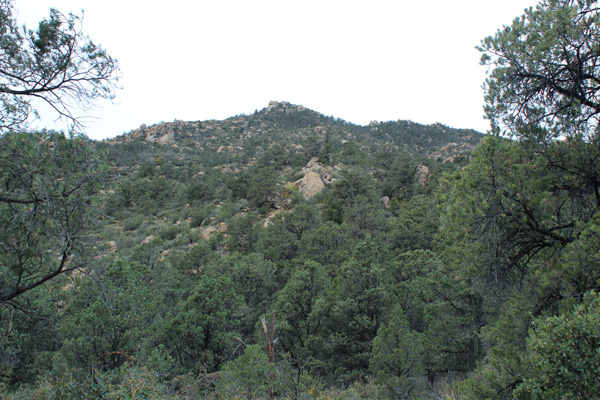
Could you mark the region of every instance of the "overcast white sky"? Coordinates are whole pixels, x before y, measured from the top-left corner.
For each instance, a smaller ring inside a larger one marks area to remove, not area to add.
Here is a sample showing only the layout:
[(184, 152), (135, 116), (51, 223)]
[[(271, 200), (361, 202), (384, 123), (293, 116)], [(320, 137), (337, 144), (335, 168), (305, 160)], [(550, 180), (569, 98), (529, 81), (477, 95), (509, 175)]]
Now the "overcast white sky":
[(524, 9), (538, 3), (534, 0), (432, 0), (424, 1), (388, 0), (210, 0), (132, 1), (128, 0), (16, 0), (19, 21), (34, 29), (52, 6), (65, 13), (85, 11), (82, 30), (118, 60), (123, 75), (115, 104), (105, 103), (91, 112), (97, 119), (87, 124), (87, 134), (94, 139), (114, 137), (145, 124), (149, 125), (163, 121), (220, 119), (265, 108), (270, 100), (287, 101), (358, 124), (399, 119), (428, 124), (438, 122), (454, 127), (486, 131), (490, 126), (483, 118), (483, 93), (481, 86), (485, 78), (485, 68), (479, 65), (479, 52), (474, 48), (484, 38), (522, 14)]

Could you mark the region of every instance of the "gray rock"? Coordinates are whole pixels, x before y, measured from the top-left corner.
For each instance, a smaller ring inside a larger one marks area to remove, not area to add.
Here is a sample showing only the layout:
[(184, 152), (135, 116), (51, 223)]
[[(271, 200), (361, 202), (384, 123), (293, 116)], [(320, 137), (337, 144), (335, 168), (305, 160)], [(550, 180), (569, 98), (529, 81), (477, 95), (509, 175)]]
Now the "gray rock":
[(306, 197), (311, 197), (321, 192), (325, 187), (325, 185), (318, 174), (313, 171), (308, 171), (304, 177), (296, 183), (299, 189), (299, 192), (303, 194)]
[(385, 208), (388, 209), (390, 208), (390, 200), (389, 196), (385, 196), (380, 199), (382, 202)]

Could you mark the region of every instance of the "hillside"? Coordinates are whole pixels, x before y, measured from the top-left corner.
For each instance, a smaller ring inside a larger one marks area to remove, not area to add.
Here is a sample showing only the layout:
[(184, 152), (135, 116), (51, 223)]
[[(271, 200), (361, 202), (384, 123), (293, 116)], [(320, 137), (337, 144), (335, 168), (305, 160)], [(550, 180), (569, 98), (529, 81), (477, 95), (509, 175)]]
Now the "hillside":
[[(82, 263), (75, 270), (52, 281), (48, 292), (31, 291), (31, 296), (56, 296), (56, 301), (31, 305), (39, 315), (55, 316), (51, 319), (15, 327), (18, 332), (32, 330), (53, 339), (41, 341), (25, 336), (5, 348), (13, 361), (2, 370), (2, 381), (12, 387), (32, 382), (39, 364), (32, 363), (41, 353), (60, 361), (66, 377), (91, 369), (106, 372), (93, 375), (108, 390), (112, 390), (110, 374), (135, 362), (141, 369), (136, 379), (148, 379), (175, 396), (193, 393), (193, 398), (229, 397), (241, 390), (246, 378), (218, 379), (227, 369), (262, 363), (264, 336), (259, 321), (273, 312), (278, 343), (271, 354), (279, 367), (298, 377), (273, 381), (269, 374), (259, 376), (257, 385), (307, 393), (310, 385), (317, 385), (323, 396), (344, 395), (347, 386), (371, 377), (374, 340), (387, 318), (397, 318), (397, 307), (410, 292), (399, 272), (422, 279), (421, 268), (432, 268), (440, 262), (435, 250), (440, 219), (435, 196), (442, 176), (465, 166), (482, 134), (438, 125), (426, 126), (404, 121), (356, 125), (288, 103), (273, 103), (251, 115), (240, 115), (222, 121), (176, 122), (143, 126), (113, 140), (89, 143), (95, 152), (83, 158), (100, 167), (98, 176), (74, 168), (69, 178), (49, 178), (54, 191), (58, 182), (79, 186), (74, 177), (87, 186), (98, 181), (104, 187), (93, 200), (97, 214), (84, 214), (87, 236), (77, 236), (87, 245), (76, 250)], [(72, 146), (68, 138), (51, 134), (36, 142), (56, 156), (56, 173), (62, 173), (62, 146)], [(419, 366), (407, 375), (406, 387), (433, 393)], [(425, 315), (416, 311), (408, 317), (415, 333), (423, 334)], [(419, 266), (404, 265), (403, 257), (417, 257)], [(386, 396), (386, 380), (378, 382), (379, 397)], [(445, 373), (431, 372), (432, 380), (445, 378)], [(457, 362), (456, 369), (466, 371), (470, 367)], [(69, 236), (70, 224), (60, 230)], [(355, 319), (362, 320), (365, 326), (357, 327)], [(149, 378), (160, 370), (161, 378)]]
[(387, 209), (394, 210), (409, 199), (415, 189), (431, 194), (442, 171), (451, 171), (468, 160), (471, 151), (483, 136), (475, 131), (454, 129), (438, 124), (427, 126), (406, 121), (388, 122), (373, 122), (367, 126), (356, 125), (286, 102), (270, 102), (267, 107), (250, 115), (239, 115), (220, 121), (214, 120), (195, 122), (176, 121), (141, 127), (117, 138), (98, 144), (108, 151), (108, 159), (117, 166), (121, 179), (115, 195), (106, 198), (108, 215), (119, 220), (127, 219), (131, 214), (143, 214), (150, 218), (165, 214), (181, 213), (195, 226), (200, 225), (205, 229), (216, 230), (223, 219), (214, 217), (215, 210), (208, 210), (210, 204), (219, 208), (234, 202), (234, 208), (258, 213), (259, 219), (271, 218), (272, 211), (290, 208), (293, 193), (298, 192), (306, 199), (318, 194), (324, 198), (334, 194), (333, 184), (349, 174), (372, 178), (373, 193)]
[[(83, 135), (32, 128), (29, 95), (69, 111), (68, 99), (81, 102), (112, 93), (111, 77), (93, 75), (113, 68), (112, 60), (92, 45), (70, 46), (80, 33), (63, 32), (59, 19), (41, 23), (39, 33), (27, 32), (31, 47), (18, 49), (22, 40), (11, 20), (11, 1), (1, 6), (9, 25), (6, 45), (12, 81), (36, 84), (34, 91), (13, 90), (4, 84), (4, 123), (0, 135), (0, 400), (76, 399), (223, 400), (235, 399), (355, 400), (499, 400), (600, 399), (600, 101), (598, 97), (600, 12), (596, 2), (544, 1), (481, 42), (482, 62), (490, 67), (483, 91), (493, 136), (436, 125), (426, 126), (405, 121), (377, 122), (361, 127), (287, 102), (272, 102), (260, 111), (219, 121), (173, 122), (140, 127), (110, 141), (95, 142)], [(54, 64), (65, 45), (67, 58), (83, 51), (86, 57)], [(81, 69), (79, 64), (99, 61), (100, 70)]]
[(285, 151), (293, 153), (304, 153), (315, 157), (326, 142), (338, 148), (349, 142), (355, 143), (364, 151), (370, 154), (384, 150), (405, 152), (413, 156), (425, 157), (438, 161), (450, 161), (453, 157), (466, 154), (478, 143), (482, 135), (476, 131), (446, 127), (440, 124), (422, 125), (407, 121), (373, 122), (367, 126), (355, 125), (333, 117), (328, 117), (299, 105), (295, 105), (285, 102), (270, 102), (267, 107), (250, 115), (240, 115), (221, 121), (213, 120), (193, 122), (179, 121), (156, 124), (148, 127), (144, 125), (126, 134), (109, 141), (112, 145), (141, 141), (159, 144), (206, 154), (221, 154), (242, 163), (251, 162), (262, 155), (266, 149), (274, 145), (282, 146)]
[[(504, 398), (522, 383), (530, 359), (545, 342), (528, 346), (531, 320), (542, 321), (577, 295), (582, 299), (579, 308), (566, 315), (576, 321), (590, 314), (598, 302), (594, 289), (598, 260), (597, 189), (568, 165), (592, 165), (596, 160), (590, 143), (573, 139), (540, 147), (439, 125), (427, 126), (399, 121), (356, 126), (289, 103), (272, 103), (261, 111), (220, 121), (176, 122), (142, 127), (109, 141), (97, 142), (53, 132), (12, 134), (1, 137), (4, 155), (3, 252), (11, 264), (2, 266), (0, 294), (18, 308), (1, 321), (7, 329), (1, 338), (0, 393), (15, 393), (18, 398), (62, 398), (63, 390), (77, 398), (118, 397), (120, 392), (141, 390), (147, 398), (174, 399), (283, 398), (300, 399), (428, 399), (451, 398)], [(38, 266), (66, 268), (60, 275)], [(21, 282), (34, 282), (24, 290)]]
[[(143, 126), (113, 140), (91, 143), (103, 166), (98, 178), (104, 187), (94, 199), (98, 213), (78, 251), (81, 267), (52, 281), (49, 291), (30, 291), (40, 298), (55, 296), (56, 301), (35, 303), (35, 313), (56, 316), (44, 322), (14, 327), (18, 332), (32, 330), (50, 339), (41, 342), (24, 335), (20, 342), (7, 342), (5, 353), (11, 355), (11, 364), (3, 367), (1, 380), (11, 388), (33, 382), (39, 368), (60, 377), (51, 387), (72, 386), (92, 370), (95, 386), (82, 385), (80, 395), (120, 390), (113, 374), (124, 370), (150, 394), (160, 391), (159, 398), (265, 398), (267, 391), (279, 391), (283, 397), (305, 398), (312, 390), (318, 398), (349, 395), (345, 388), (374, 377), (372, 370), (387, 376), (372, 357), (380, 357), (373, 347), (380, 328), (399, 321), (398, 307), (411, 292), (401, 274), (421, 279), (423, 271), (440, 263), (434, 251), (440, 216), (435, 198), (441, 176), (465, 165), (482, 134), (436, 125), (426, 126), (404, 121), (356, 125), (288, 103), (273, 103), (251, 115), (240, 115), (222, 121), (176, 122)], [(408, 370), (403, 387), (423, 393), (435, 393), (419, 366)], [(415, 313), (407, 314), (415, 334), (424, 335), (423, 301), (415, 298)], [(261, 319), (272, 314), (271, 330), (276, 330), (267, 353)], [(388, 382), (383, 378), (362, 398), (387, 397)], [(39, 367), (35, 361), (44, 356), (56, 360), (56, 367)], [(259, 375), (249, 378), (234, 369), (256, 366)], [(431, 372), (431, 380), (445, 378), (445, 373)], [(38, 143), (66, 139), (50, 135)], [(277, 380), (270, 370), (276, 367), (281, 375)], [(264, 362), (268, 354), (277, 364)], [(44, 151), (58, 151), (54, 144)], [(409, 266), (415, 256), (418, 266)]]

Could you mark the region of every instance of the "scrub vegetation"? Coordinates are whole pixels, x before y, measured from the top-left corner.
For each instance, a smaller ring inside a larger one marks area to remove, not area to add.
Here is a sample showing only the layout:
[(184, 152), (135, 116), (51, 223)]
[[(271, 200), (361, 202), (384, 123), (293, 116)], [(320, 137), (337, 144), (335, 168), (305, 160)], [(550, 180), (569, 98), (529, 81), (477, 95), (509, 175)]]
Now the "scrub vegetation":
[(598, 133), (600, 63), (598, 2), (587, 0), (545, 0), (481, 43), (482, 63), (490, 66), (486, 88), (486, 113), (493, 125), (490, 133), (402, 121), (376, 122), (361, 127), (287, 102), (271, 102), (265, 109), (219, 121), (176, 121), (141, 127), (114, 139), (94, 143), (76, 130), (71, 134), (27, 129), (36, 104), (29, 101), (39, 96), (77, 124), (69, 109), (111, 96), (118, 77), (118, 65), (78, 30), (78, 18), (54, 12), (34, 31), (22, 31), (13, 19), (11, 0), (0, 1), (0, 95), (3, 99), (0, 156), (0, 399), (336, 399), (600, 399), (600, 298), (600, 140)]

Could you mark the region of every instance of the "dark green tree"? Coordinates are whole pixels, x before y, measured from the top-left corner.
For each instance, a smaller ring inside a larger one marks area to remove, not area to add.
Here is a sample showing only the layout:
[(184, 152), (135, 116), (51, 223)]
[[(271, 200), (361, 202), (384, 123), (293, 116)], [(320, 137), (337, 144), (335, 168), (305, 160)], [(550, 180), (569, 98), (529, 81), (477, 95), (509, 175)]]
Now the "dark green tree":
[(303, 238), (301, 242), (300, 251), (301, 255), (305, 256), (320, 263), (328, 268), (334, 276), (345, 260), (351, 256), (357, 243), (362, 237), (363, 233), (354, 225), (346, 223), (339, 225), (331, 221), (328, 221), (314, 230), (307, 233)]
[(367, 155), (360, 147), (357, 143), (350, 141), (343, 144), (340, 159), (343, 163), (347, 164), (356, 165), (365, 165), (368, 159)]
[[(506, 27), (481, 42), (482, 63), (492, 67), (486, 82), (486, 113), (491, 122), (495, 133), (513, 136), (530, 143), (536, 152), (545, 156), (549, 165), (553, 165), (578, 178), (595, 196), (596, 206), (600, 208), (600, 179), (598, 135), (600, 108), (599, 85), (600, 77), (600, 56), (597, 50), (597, 39), (600, 35), (598, 3), (592, 0), (544, 0), (534, 9), (526, 10), (525, 14)], [(568, 152), (554, 150), (552, 139), (567, 138), (572, 148)]]
[(288, 230), (284, 218), (274, 218), (269, 226), (261, 230), (256, 247), (256, 250), (264, 255), (266, 259), (270, 260), (277, 263), (284, 263), (293, 259), (296, 255), (299, 244), (298, 236)]
[(149, 267), (137, 263), (118, 260), (110, 264), (100, 279), (88, 279), (82, 280), (68, 290), (74, 290), (73, 297), (62, 318), (61, 333), (64, 343), (60, 351), (61, 358), (67, 362), (65, 369), (82, 368), (93, 375), (95, 369), (102, 370), (114, 369), (123, 365), (130, 357), (138, 356), (144, 338), (148, 337), (147, 328), (152, 324), (156, 309), (160, 301), (160, 296), (150, 296)]
[[(518, 143), (490, 136), (477, 148), (470, 163), (465, 169), (454, 174), (444, 185), (439, 195), (445, 207), (442, 219), (443, 237), (456, 243), (460, 240), (468, 240), (455, 248), (460, 252), (470, 248), (468, 254), (475, 256), (479, 260), (471, 260), (477, 265), (487, 265), (486, 270), (478, 271), (486, 275), (484, 280), (495, 285), (515, 285), (524, 279), (532, 262), (543, 255), (549, 257), (576, 239), (583, 224), (591, 219), (596, 209), (593, 194), (581, 187), (576, 188), (566, 183), (570, 181), (568, 174), (547, 164), (544, 157), (537, 155)], [(467, 230), (456, 230), (457, 226), (469, 226)]]
[(247, 212), (249, 213), (235, 215), (229, 222), (227, 231), (228, 235), (227, 244), (229, 250), (233, 252), (249, 253), (253, 251), (256, 246), (259, 239), (262, 228), (260, 225), (257, 215), (253, 212)]
[(208, 202), (224, 201), (230, 198), (231, 194), (231, 190), (225, 185), (226, 181), (224, 174), (217, 170), (208, 170), (201, 175), (193, 178), (192, 182), (186, 187), (186, 193), (187, 201), (191, 204), (195, 204), (202, 205)]
[(351, 258), (344, 263), (339, 274), (333, 281), (331, 291), (331, 317), (328, 321), (329, 336), (327, 346), (329, 367), (335, 378), (346, 383), (364, 377), (368, 370), (373, 340), (376, 336), (379, 329), (389, 316), (392, 308), (392, 297), (389, 289), (389, 274), (392, 264), (392, 258), (383, 246), (374, 239), (369, 238), (358, 244)]
[(81, 30), (81, 18), (73, 14), (65, 15), (54, 9), (50, 10), (49, 18), (41, 21), (36, 31), (23, 29), (15, 19), (12, 0), (1, 0), (0, 5), (0, 30), (2, 38), (0, 45), (0, 132), (29, 130), (30, 116), (36, 112), (31, 100), (40, 100), (46, 103), (61, 117), (65, 117), (81, 129), (81, 124), (72, 111), (75, 107), (88, 110), (96, 99), (113, 99), (119, 72), (117, 64), (101, 47), (93, 43)]
[(528, 373), (529, 377), (518, 387), (515, 393), (517, 399), (538, 400), (559, 400), (568, 398), (575, 400), (594, 399), (600, 397), (600, 383), (598, 379), (598, 370), (600, 370), (600, 359), (597, 355), (600, 351), (600, 299), (597, 293), (591, 292), (585, 296), (582, 303), (558, 316), (536, 320), (532, 334), (528, 341), (528, 347), (531, 352), (531, 369)]
[(179, 367), (183, 371), (206, 372), (210, 373), (219, 369), (235, 349), (236, 337), (239, 333), (240, 317), (246, 312), (243, 297), (235, 292), (232, 280), (228, 276), (212, 277), (208, 275), (203, 275), (188, 298), (184, 301), (174, 317), (166, 322), (163, 333), (163, 341)]
[(340, 224), (344, 222), (356, 224), (363, 230), (370, 231), (379, 231), (385, 229), (385, 217), (382, 203), (377, 188), (376, 182), (373, 176), (360, 169), (343, 170), (341, 177), (330, 190), (324, 191), (320, 196), (323, 205), (322, 210), (323, 218)]
[(111, 178), (108, 169), (104, 167), (92, 144), (84, 137), (70, 138), (61, 133), (44, 132), (40, 133), (7, 133), (0, 137), (0, 227), (0, 313), (6, 307), (17, 307), (20, 296), (64, 273), (86, 267), (90, 248), (87, 235), (88, 229), (95, 221), (93, 201), (94, 195)]
[[(595, 226), (594, 217), (600, 209), (598, 146), (598, 117), (600, 109), (597, 95), (599, 70), (597, 46), (599, 11), (597, 1), (544, 0), (537, 7), (526, 10), (524, 15), (482, 42), (482, 63), (491, 66), (486, 85), (486, 113), (492, 124), (493, 133), (519, 139), (515, 142), (495, 138), (486, 139), (477, 150), (466, 169), (453, 175), (453, 183), (440, 191), (444, 205), (441, 237), (456, 243), (446, 248), (453, 261), (448, 264), (445, 283), (454, 286), (445, 297), (459, 309), (463, 309), (457, 293), (471, 294), (480, 299), (482, 313), (466, 312), (476, 323), (472, 328), (481, 342), (480, 356), (485, 355), (473, 377), (464, 383), (468, 398), (507, 398), (530, 371), (524, 357), (529, 318), (550, 315), (562, 316), (569, 299), (581, 298), (585, 292), (598, 287), (597, 259), (588, 239)], [(561, 396), (577, 398), (570, 395), (566, 385)], [(544, 378), (539, 376), (530, 378), (536, 382)]]
[[(1, 315), (2, 323), (0, 330), (0, 385), (6, 385), (10, 388), (33, 382), (48, 371), (53, 364), (52, 359), (55, 350), (61, 346), (62, 342), (59, 332), (61, 322), (60, 315), (61, 309), (56, 302), (57, 296), (46, 290), (35, 290), (29, 293), (36, 295), (24, 295), (20, 302), (25, 313), (15, 309), (9, 310), (5, 309)], [(64, 296), (60, 296), (61, 300), (65, 301)]]
[(233, 361), (227, 362), (223, 367), (223, 374), (217, 382), (217, 392), (222, 394), (223, 398), (234, 398), (240, 396), (246, 399), (262, 399), (271, 398), (276, 370), (275, 364), (269, 362), (266, 352), (257, 345), (253, 344), (245, 347), (244, 354)]
[(216, 260), (202, 272), (215, 277), (226, 276), (231, 280), (235, 293), (243, 298), (246, 311), (240, 318), (239, 333), (246, 339), (251, 338), (254, 332), (254, 328), (261, 316), (267, 312), (274, 299), (278, 286), (277, 278), (278, 272), (278, 266), (260, 254), (254, 253), (244, 255), (233, 253)]
[(370, 368), (379, 383), (385, 386), (389, 393), (390, 398), (409, 398), (417, 385), (417, 380), (422, 374), (422, 360), (424, 348), (423, 343), (423, 334), (410, 329), (408, 320), (399, 306), (391, 313), (389, 322), (382, 324), (373, 342), (373, 348), (370, 363)]
[(434, 297), (430, 285), (429, 278), (438, 271), (442, 270), (443, 266), (442, 259), (435, 253), (429, 250), (418, 249), (400, 254), (396, 257), (394, 265), (391, 271), (390, 282), (391, 287), (390, 294), (394, 296), (394, 304), (402, 309), (405, 316), (409, 321), (411, 329), (422, 332), (427, 329), (427, 325), (424, 320), (425, 318), (425, 309)]
[(284, 288), (278, 292), (273, 308), (276, 312), (277, 318), (277, 330), (282, 349), (290, 353), (292, 364), (299, 368), (312, 359), (317, 360), (323, 357), (322, 350), (326, 324), (330, 303), (325, 295), (331, 285), (331, 281), (324, 267), (313, 261), (308, 261), (294, 269)]
[(415, 174), (417, 170), (417, 161), (412, 157), (407, 154), (394, 154), (394, 158), (390, 165), (383, 165), (382, 167), (387, 169), (381, 178), (382, 194), (389, 197), (392, 201), (407, 200), (412, 196), (415, 185)]
[(420, 249), (433, 249), (437, 232), (439, 228), (439, 210), (436, 205), (434, 196), (428, 195), (415, 195), (415, 196), (398, 204), (395, 211), (396, 215), (392, 229), (387, 237), (387, 239), (393, 249), (397, 249), (401, 252)]
[(596, 48), (597, 38), (600, 33), (597, 0), (543, 0), (537, 7), (526, 10), (524, 15), (492, 36), (483, 40), (481, 46), (483, 64), (492, 66), (486, 85), (486, 113), (497, 131), (521, 137), (537, 134), (553, 137), (572, 136), (584, 132), (595, 136), (600, 109), (598, 52)]
[(41, 21), (36, 31), (20, 27), (15, 18), (13, 0), (1, 0), (0, 6), (0, 134), (0, 227), (0, 324), (5, 325), (8, 307), (27, 310), (18, 304), (24, 295), (61, 274), (81, 267), (87, 247), (83, 245), (86, 229), (93, 220), (92, 197), (106, 179), (106, 172), (86, 137), (67, 137), (63, 134), (45, 132), (39, 133), (18, 133), (30, 131), (31, 116), (36, 114), (33, 100), (44, 102), (60, 116), (70, 120), (76, 129), (82, 127), (72, 110), (76, 108), (89, 109), (96, 99), (112, 99), (119, 74), (117, 63), (100, 47), (81, 32), (81, 19), (74, 15), (65, 16), (52, 8), (49, 18)]
[(288, 231), (296, 235), (298, 241), (301, 241), (303, 235), (309, 231), (316, 228), (320, 225), (321, 221), (319, 209), (315, 205), (302, 201), (297, 204), (290, 213), (285, 214), (284, 221), (285, 226)]
[(278, 193), (279, 174), (275, 168), (271, 166), (254, 167), (249, 173), (248, 184), (246, 192), (247, 196), (246, 198), (251, 206), (264, 209), (270, 207), (276, 200)]

